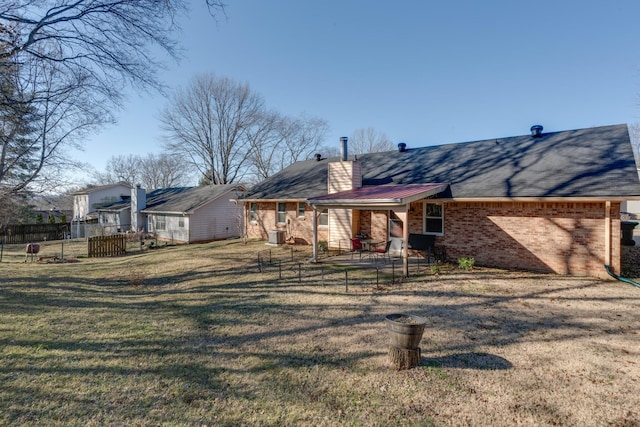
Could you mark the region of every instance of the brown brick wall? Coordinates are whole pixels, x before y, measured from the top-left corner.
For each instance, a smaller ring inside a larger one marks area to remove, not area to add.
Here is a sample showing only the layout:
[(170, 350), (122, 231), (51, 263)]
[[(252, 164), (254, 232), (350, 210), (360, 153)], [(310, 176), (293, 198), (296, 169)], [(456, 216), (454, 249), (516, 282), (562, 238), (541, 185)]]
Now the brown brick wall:
[[(437, 240), (446, 247), (447, 255), (452, 261), (463, 256), (473, 256), (479, 265), (484, 265), (581, 276), (582, 275), (609, 278), (603, 266), (605, 262), (605, 203), (557, 203), (545, 202), (505, 203), (446, 203), (445, 208), (445, 235)], [(620, 243), (619, 204), (613, 203), (611, 209), (611, 236), (612, 270), (620, 272)]]
[[(437, 244), (444, 246), (448, 258), (455, 262), (459, 257), (470, 256), (480, 265), (573, 275), (609, 278), (603, 266), (605, 262), (605, 203), (528, 202), (524, 203), (502, 202), (467, 203), (452, 202), (444, 204), (444, 236), (437, 236)], [(260, 223), (247, 223), (247, 236), (267, 240), (269, 230), (280, 228), (287, 230), (287, 238), (292, 238), (303, 244), (310, 244), (312, 240), (312, 211), (308, 206), (304, 220), (297, 218), (297, 203), (287, 203), (287, 216), (291, 223), (284, 227), (275, 227), (276, 203), (259, 203)], [(381, 241), (387, 239), (388, 211), (359, 211), (359, 230), (354, 230), (354, 234), (359, 232)], [(611, 203), (611, 267), (614, 272), (620, 273), (620, 238), (619, 203)], [(408, 223), (410, 233), (423, 233), (422, 215), (423, 205), (422, 201), (411, 204)], [(327, 240), (327, 230), (319, 228), (319, 240)]]
[[(287, 224), (276, 224), (276, 216), (277, 202), (258, 202), (258, 214), (259, 220), (256, 222), (248, 221), (250, 204), (246, 203), (245, 213), (246, 215), (246, 234), (248, 238), (253, 239), (268, 240), (268, 231), (275, 230), (282, 230), (286, 232), (287, 243), (306, 244), (311, 244), (313, 239), (313, 234), (312, 219), (313, 211), (310, 207), (305, 205), (305, 216), (298, 218), (298, 202), (286, 202)], [(328, 236), (328, 228), (318, 227), (318, 240), (327, 240)]]

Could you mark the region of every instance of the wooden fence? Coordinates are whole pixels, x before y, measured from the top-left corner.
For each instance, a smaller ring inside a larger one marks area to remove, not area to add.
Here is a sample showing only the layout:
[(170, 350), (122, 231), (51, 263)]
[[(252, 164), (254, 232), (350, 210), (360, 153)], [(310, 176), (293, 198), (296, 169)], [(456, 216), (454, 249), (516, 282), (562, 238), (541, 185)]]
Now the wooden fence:
[(103, 257), (120, 256), (126, 254), (126, 235), (122, 234), (117, 234), (119, 235), (88, 237), (88, 257)]
[(64, 239), (69, 232), (69, 223), (60, 223), (48, 224), (30, 224), (8, 225), (0, 228), (0, 241), (4, 239), (4, 243), (9, 244), (21, 244), (25, 243), (47, 241)]

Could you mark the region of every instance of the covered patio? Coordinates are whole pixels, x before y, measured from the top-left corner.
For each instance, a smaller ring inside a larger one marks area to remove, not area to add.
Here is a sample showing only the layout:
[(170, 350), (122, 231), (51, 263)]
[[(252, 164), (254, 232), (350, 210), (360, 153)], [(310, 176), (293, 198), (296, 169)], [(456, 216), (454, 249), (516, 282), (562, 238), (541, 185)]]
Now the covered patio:
[[(394, 246), (391, 251), (397, 258), (400, 265), (400, 271), (403, 276), (409, 276), (409, 250), (408, 245), (404, 243), (409, 241), (410, 232), (422, 234), (423, 230), (410, 230), (411, 226), (409, 215), (411, 208), (411, 203), (425, 199), (442, 198), (449, 198), (446, 193), (449, 187), (446, 183), (368, 186), (324, 195), (308, 199), (307, 203), (313, 208), (312, 224), (313, 230), (313, 261), (317, 260), (318, 250), (318, 229), (319, 217), (323, 210), (331, 209), (335, 218), (331, 225), (333, 233), (343, 240), (349, 240), (358, 234), (361, 227), (359, 213), (364, 211), (379, 212), (385, 212), (387, 222), (382, 227), (373, 220), (369, 222), (370, 233), (376, 243), (381, 244), (391, 241)], [(388, 261), (395, 267), (395, 262)], [(359, 259), (356, 263), (363, 263)], [(358, 215), (352, 213), (357, 211)], [(384, 231), (379, 230), (384, 227)]]

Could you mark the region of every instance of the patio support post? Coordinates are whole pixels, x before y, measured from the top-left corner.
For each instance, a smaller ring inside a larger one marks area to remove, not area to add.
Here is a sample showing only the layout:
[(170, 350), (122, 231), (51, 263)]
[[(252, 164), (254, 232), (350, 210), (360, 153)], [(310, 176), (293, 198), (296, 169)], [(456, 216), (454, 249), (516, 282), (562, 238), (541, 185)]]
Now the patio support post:
[(409, 231), (408, 216), (409, 206), (408, 204), (394, 211), (403, 224), (403, 242), (401, 251), (402, 263), (402, 273), (403, 277), (409, 277), (408, 252), (408, 245)]
[(313, 252), (311, 261), (316, 261), (318, 253), (318, 232), (317, 234), (318, 226), (318, 220), (319, 212), (317, 208), (313, 206), (312, 224), (313, 234), (313, 239), (312, 244)]
[(611, 201), (606, 201), (605, 204), (605, 252), (604, 257), (605, 255), (605, 260), (604, 264), (611, 266)]

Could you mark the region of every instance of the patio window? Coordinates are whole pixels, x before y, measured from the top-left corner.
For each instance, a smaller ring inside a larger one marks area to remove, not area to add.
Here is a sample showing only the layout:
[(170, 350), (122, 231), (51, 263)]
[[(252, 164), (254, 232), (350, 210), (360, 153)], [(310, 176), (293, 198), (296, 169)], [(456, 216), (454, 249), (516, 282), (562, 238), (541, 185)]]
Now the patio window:
[(275, 221), (279, 224), (285, 224), (286, 222), (286, 203), (281, 202), (277, 202), (277, 221)]
[(299, 202), (298, 205), (298, 218), (304, 218), (305, 216), (305, 202)]
[(157, 231), (165, 231), (166, 229), (166, 216), (162, 215), (157, 215), (156, 218), (156, 227), (155, 227)]
[(318, 225), (321, 226), (327, 227), (329, 223), (328, 216), (328, 209), (322, 209), (320, 212), (320, 214), (318, 220)]
[(443, 235), (443, 213), (442, 204), (430, 203), (425, 203), (424, 208), (424, 233), (428, 234)]
[(251, 223), (252, 222), (257, 222), (258, 220), (258, 206), (256, 202), (251, 202), (250, 205), (250, 212), (249, 214)]

